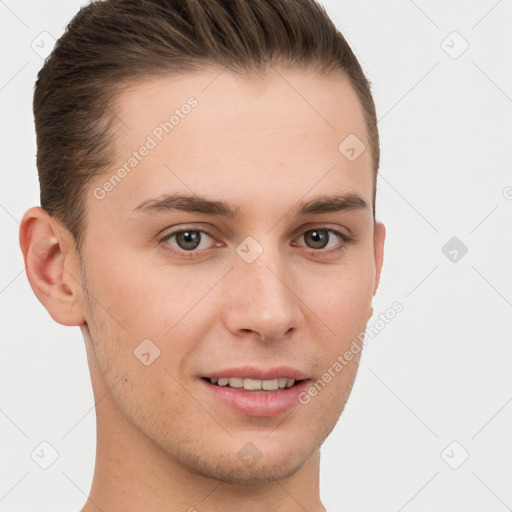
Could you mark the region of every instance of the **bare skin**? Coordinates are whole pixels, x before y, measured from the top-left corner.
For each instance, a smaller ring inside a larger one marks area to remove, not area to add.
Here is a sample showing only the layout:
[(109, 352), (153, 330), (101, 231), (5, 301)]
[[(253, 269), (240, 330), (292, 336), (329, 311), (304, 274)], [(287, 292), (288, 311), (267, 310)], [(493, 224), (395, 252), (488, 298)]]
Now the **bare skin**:
[[(324, 511), (319, 494), (320, 447), (337, 422), (349, 396), (356, 375), (360, 352), (307, 404), (297, 402), (291, 409), (270, 418), (244, 414), (220, 401), (202, 377), (239, 365), (265, 369), (284, 365), (305, 373), (312, 384), (322, 377), (364, 329), (372, 313), (372, 299), (377, 289), (382, 265), (385, 229), (372, 215), (373, 171), (362, 109), (350, 84), (340, 75), (324, 77), (297, 69), (270, 69), (263, 78), (241, 78), (217, 68), (130, 85), (113, 108), (121, 120), (116, 131), (117, 163), (90, 182), (86, 197), (86, 228), (81, 256), (67, 230), (38, 206), (24, 214), (20, 236), (30, 282), (35, 294), (58, 323), (82, 327), (96, 404), (98, 442), (94, 478), (89, 498), (81, 512), (243, 511), (248, 512)], [(228, 203), (237, 216), (150, 206), (148, 202), (176, 192)], [(345, 209), (296, 215), (297, 204), (332, 195), (344, 196)], [(157, 142), (138, 163), (111, 186), (105, 184), (150, 137)], [(348, 134), (355, 134), (368, 148), (352, 162), (337, 149)], [(167, 134), (154, 131), (192, 96), (198, 103), (191, 109), (181, 108), (178, 123)], [(249, 264), (236, 249), (250, 235), (262, 253)], [(146, 366), (133, 352), (148, 338), (152, 360), (156, 346), (160, 354)], [(180, 229), (192, 232), (200, 244), (192, 250), (174, 233)], [(260, 455), (250, 464), (238, 454), (247, 444)], [(317, 228), (328, 242), (324, 248), (314, 244), (310, 235)], [(43, 238), (52, 245), (43, 257), (38, 257), (37, 245)]]

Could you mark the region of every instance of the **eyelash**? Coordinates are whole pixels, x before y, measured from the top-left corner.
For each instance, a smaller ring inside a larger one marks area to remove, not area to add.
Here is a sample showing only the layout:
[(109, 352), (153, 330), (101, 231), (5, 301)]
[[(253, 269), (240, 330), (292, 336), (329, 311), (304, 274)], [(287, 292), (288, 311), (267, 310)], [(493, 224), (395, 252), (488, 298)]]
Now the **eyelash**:
[[(177, 234), (188, 231), (196, 232), (206, 235), (215, 240), (215, 238), (209, 233), (203, 229), (191, 228), (185, 227), (168, 233), (159, 240), (166, 250), (177, 256), (185, 258), (192, 258), (204, 256), (204, 252), (209, 251), (214, 248), (202, 249), (198, 250), (196, 249), (188, 251), (175, 248), (170, 249), (169, 239)], [(335, 253), (339, 253), (345, 249), (346, 245), (356, 240), (353, 237), (328, 227), (320, 226), (315, 226), (315, 227), (308, 229), (300, 234), (299, 238), (312, 231), (318, 230), (325, 231), (338, 237), (341, 241), (341, 245), (326, 250), (322, 249), (310, 249), (305, 251), (311, 255), (329, 255)]]

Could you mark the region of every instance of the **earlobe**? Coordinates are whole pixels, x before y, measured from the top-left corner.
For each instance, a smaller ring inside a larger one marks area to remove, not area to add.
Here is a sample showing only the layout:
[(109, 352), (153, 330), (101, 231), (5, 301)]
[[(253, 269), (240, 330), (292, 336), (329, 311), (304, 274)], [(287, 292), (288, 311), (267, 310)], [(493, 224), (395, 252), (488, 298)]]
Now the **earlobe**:
[(22, 220), (20, 228), (20, 246), (23, 254), (27, 276), (32, 289), (39, 300), (48, 311), (54, 320), (63, 325), (82, 325), (85, 321), (82, 311), (81, 304), (82, 288), (77, 255), (75, 250), (72, 236), (61, 224), (40, 207), (34, 207), (27, 211)]
[(386, 231), (384, 224), (376, 221), (374, 227), (374, 253), (376, 274), (375, 277), (375, 285), (373, 295), (375, 295), (377, 291), (380, 281), (381, 272), (383, 264), (384, 250)]

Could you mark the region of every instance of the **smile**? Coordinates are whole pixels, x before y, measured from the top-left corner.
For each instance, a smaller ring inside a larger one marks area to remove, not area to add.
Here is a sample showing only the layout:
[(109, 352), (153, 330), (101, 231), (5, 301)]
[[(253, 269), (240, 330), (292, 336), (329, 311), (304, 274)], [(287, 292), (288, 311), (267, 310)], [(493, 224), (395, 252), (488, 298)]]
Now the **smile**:
[(269, 380), (262, 380), (250, 378), (234, 377), (223, 377), (219, 378), (213, 378), (207, 379), (213, 384), (221, 387), (242, 388), (249, 391), (261, 390), (268, 391), (273, 391), (292, 387), (296, 383), (296, 379), (283, 377)]

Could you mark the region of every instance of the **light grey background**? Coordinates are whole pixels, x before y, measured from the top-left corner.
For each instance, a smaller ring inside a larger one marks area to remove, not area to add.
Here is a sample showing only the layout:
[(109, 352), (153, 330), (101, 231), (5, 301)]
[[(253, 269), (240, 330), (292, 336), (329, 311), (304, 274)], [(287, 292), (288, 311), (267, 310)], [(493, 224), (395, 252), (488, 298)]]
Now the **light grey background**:
[[(323, 1), (325, 6), (353, 48), (372, 83), (379, 117), (382, 151), (377, 210), (388, 229), (385, 263), (373, 321), (395, 301), (403, 303), (404, 310), (367, 343), (353, 393), (337, 426), (322, 448), (321, 495), (329, 511), (462, 511), (499, 512), (512, 509), (512, 320), (512, 227), (512, 1), (355, 1)], [(18, 223), (26, 209), (39, 203), (35, 161), (35, 140), (31, 108), (34, 81), (52, 37), (57, 38), (82, 2), (71, 0), (22, 1), (0, 0), (0, 31), (2, 58), (0, 70), (0, 132), (2, 265), (0, 269), (1, 354), (0, 361), (0, 512), (79, 511), (92, 483), (96, 445), (94, 402), (80, 329), (60, 326), (52, 320), (30, 290), (17, 242)], [(48, 469), (42, 469), (30, 456), (45, 441), (51, 444), (60, 456)], [(462, 258), (461, 245), (441, 249), (454, 236), (469, 249)]]

